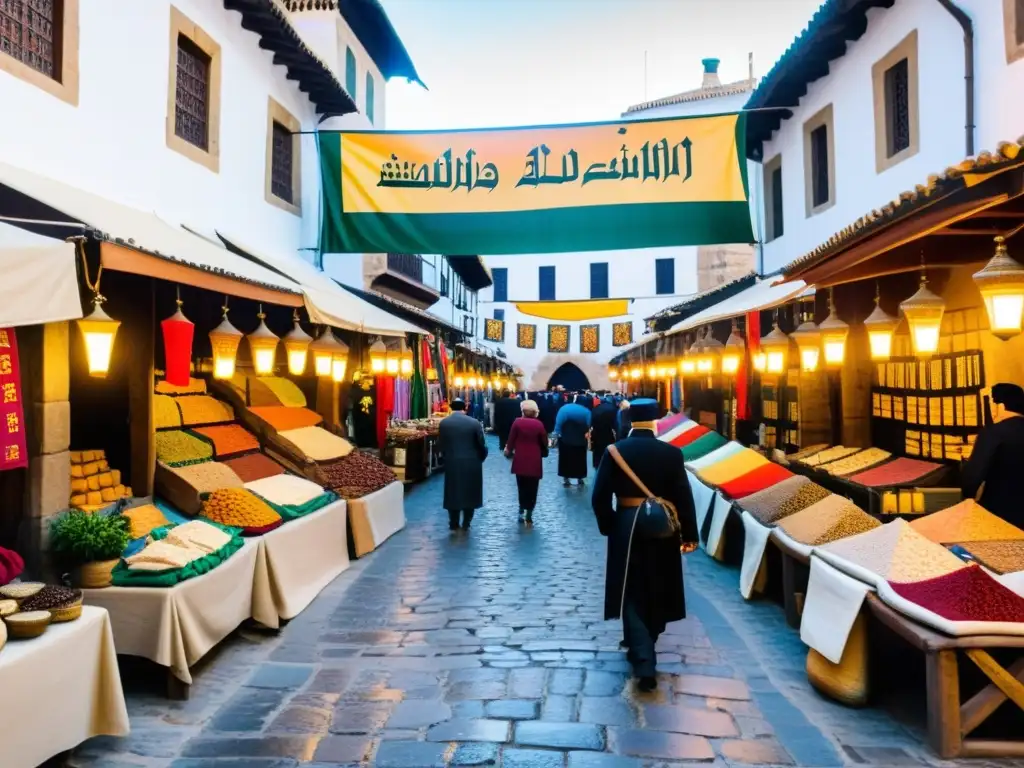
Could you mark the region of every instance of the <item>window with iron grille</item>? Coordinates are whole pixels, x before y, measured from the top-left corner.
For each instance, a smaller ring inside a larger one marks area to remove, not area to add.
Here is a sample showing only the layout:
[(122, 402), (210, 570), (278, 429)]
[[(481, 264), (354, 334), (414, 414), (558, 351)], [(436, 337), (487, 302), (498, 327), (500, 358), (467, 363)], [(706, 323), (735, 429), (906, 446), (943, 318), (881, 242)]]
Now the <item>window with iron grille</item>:
[(50, 78), (59, 81), (61, 77), (60, 47), (63, 29), (63, 0), (0, 0), (0, 52), (9, 56)]
[(185, 35), (178, 36), (175, 102), (175, 135), (203, 150), (209, 149), (209, 129), (210, 57)]
[(813, 129), (810, 134), (811, 173), (812, 177), (812, 204), (814, 208), (828, 203), (830, 197), (828, 143), (828, 125), (824, 124)]
[(887, 155), (891, 157), (908, 148), (911, 143), (909, 82), (909, 61), (905, 58), (899, 61), (885, 72), (885, 96), (887, 147)]
[(277, 197), (289, 203), (294, 203), (293, 174), (293, 162), (294, 138), (290, 130), (279, 122), (273, 121), (273, 128), (271, 164), (271, 192)]

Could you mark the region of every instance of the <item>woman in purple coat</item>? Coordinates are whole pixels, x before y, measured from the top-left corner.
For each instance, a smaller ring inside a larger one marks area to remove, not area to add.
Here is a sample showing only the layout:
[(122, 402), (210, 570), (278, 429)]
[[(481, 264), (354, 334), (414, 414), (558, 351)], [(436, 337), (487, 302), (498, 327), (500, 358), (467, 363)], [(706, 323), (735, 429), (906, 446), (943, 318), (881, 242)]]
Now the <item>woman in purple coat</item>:
[(537, 498), (538, 486), (543, 474), (543, 459), (548, 456), (548, 436), (543, 424), (538, 417), (539, 407), (535, 401), (526, 400), (521, 403), (522, 416), (514, 421), (510, 430), (505, 450), (505, 455), (513, 458), (511, 472), (516, 475), (519, 499), (519, 521), (532, 525), (532, 518)]

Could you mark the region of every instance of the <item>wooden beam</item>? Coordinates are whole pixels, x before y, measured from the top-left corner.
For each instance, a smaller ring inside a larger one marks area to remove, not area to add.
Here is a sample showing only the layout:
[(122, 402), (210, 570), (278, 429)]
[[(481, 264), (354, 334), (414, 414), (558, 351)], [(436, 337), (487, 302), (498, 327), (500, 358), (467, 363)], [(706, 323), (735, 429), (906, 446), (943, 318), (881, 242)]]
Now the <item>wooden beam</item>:
[(1020, 708), (1024, 711), (1024, 684), (1015, 676), (1002, 667), (988, 652), (979, 648), (965, 649), (965, 653), (971, 660), (1000, 690)]
[(976, 229), (968, 228), (949, 228), (932, 233), (938, 236), (994, 236), (1004, 234), (1004, 230), (993, 228)]
[[(995, 684), (990, 684), (976, 694), (961, 706), (961, 727), (962, 735), (966, 737), (991, 715), (1008, 698)], [(1020, 681), (1024, 675), (1024, 657), (1013, 663), (1008, 669), (1009, 674)]]
[(942, 758), (947, 759), (959, 756), (962, 744), (960, 720), (958, 663), (955, 650), (944, 650), (926, 654), (926, 680), (928, 716), (928, 735), (931, 748)]

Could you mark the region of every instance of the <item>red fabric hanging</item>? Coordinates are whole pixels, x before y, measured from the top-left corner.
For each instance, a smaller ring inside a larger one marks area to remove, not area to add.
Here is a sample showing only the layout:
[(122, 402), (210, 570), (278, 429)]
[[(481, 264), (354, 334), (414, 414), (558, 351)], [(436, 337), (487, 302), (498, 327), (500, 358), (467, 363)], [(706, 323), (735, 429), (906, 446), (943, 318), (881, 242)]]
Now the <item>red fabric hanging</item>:
[(760, 311), (755, 311), (746, 314), (746, 333), (748, 356), (741, 360), (736, 382), (737, 419), (746, 420), (750, 418), (750, 359), (760, 348)]
[(385, 446), (387, 425), (394, 410), (394, 381), (392, 377), (386, 375), (376, 376), (376, 419), (375, 423), (377, 435), (378, 447)]

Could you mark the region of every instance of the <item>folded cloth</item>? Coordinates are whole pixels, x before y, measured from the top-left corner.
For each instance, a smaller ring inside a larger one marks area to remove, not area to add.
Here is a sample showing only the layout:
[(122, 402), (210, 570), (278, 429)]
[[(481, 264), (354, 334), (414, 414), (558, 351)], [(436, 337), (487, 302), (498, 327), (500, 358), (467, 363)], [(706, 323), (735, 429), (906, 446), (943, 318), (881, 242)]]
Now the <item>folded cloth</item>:
[(694, 423), (694, 427), (687, 429), (680, 428), (679, 432), (673, 432), (672, 436), (667, 436), (667, 442), (678, 448), (682, 449), (689, 445), (710, 432), (709, 428)]
[(738, 442), (728, 442), (700, 457), (689, 462), (688, 465), (690, 469), (699, 473), (706, 468), (713, 466), (747, 449)]
[(685, 420), (674, 425), (670, 428), (664, 429), (659, 428), (657, 435), (658, 439), (664, 442), (669, 442), (685, 433), (699, 427), (696, 423), (689, 420)]
[(685, 462), (691, 462), (704, 456), (729, 442), (725, 437), (716, 432), (709, 431), (688, 445), (682, 448), (683, 457)]
[[(199, 557), (181, 568), (169, 568), (162, 570), (131, 570), (123, 561), (114, 568), (112, 574), (112, 582), (114, 586), (131, 587), (146, 587), (169, 588), (181, 582), (204, 574), (215, 568), (244, 546), (244, 541), (239, 535), (233, 534), (228, 544), (216, 552)], [(156, 535), (166, 535), (166, 529), (155, 529)]]
[(698, 471), (698, 475), (707, 483), (716, 487), (735, 479), (770, 462), (759, 453), (746, 448), (721, 461)]
[(195, 549), (207, 554), (217, 551), (229, 543), (231, 536), (221, 528), (200, 520), (196, 520), (168, 529), (166, 540), (177, 546)]
[(182, 568), (205, 554), (200, 550), (179, 546), (171, 542), (162, 540), (152, 542), (146, 545), (142, 551), (125, 559), (125, 563), (130, 571), (137, 567), (153, 571), (152, 565), (160, 566), (164, 569)]
[(854, 623), (861, 609), (865, 597), (870, 589), (866, 584), (839, 571), (813, 555), (810, 562), (810, 575), (801, 622), (800, 635), (802, 641), (833, 663), (839, 664)]
[(697, 522), (697, 531), (703, 530), (705, 520), (710, 510), (713, 499), (713, 491), (701, 482), (690, 470), (686, 470), (693, 500)]
[(245, 487), (267, 500), (276, 504), (301, 506), (324, 494), (324, 488), (309, 480), (292, 475), (282, 474), (247, 482)]
[(743, 557), (740, 575), (740, 591), (744, 599), (750, 599), (754, 593), (759, 575), (762, 571), (764, 555), (772, 529), (759, 523), (752, 515), (744, 511), (742, 517), (745, 532)]
[(748, 472), (733, 480), (723, 483), (719, 489), (725, 495), (734, 499), (740, 499), (758, 492), (775, 485), (793, 476), (793, 473), (775, 462), (770, 462)]
[(717, 559), (719, 558), (722, 544), (722, 535), (732, 506), (732, 502), (724, 498), (720, 493), (714, 492), (714, 499), (711, 524), (705, 549), (708, 554)]

